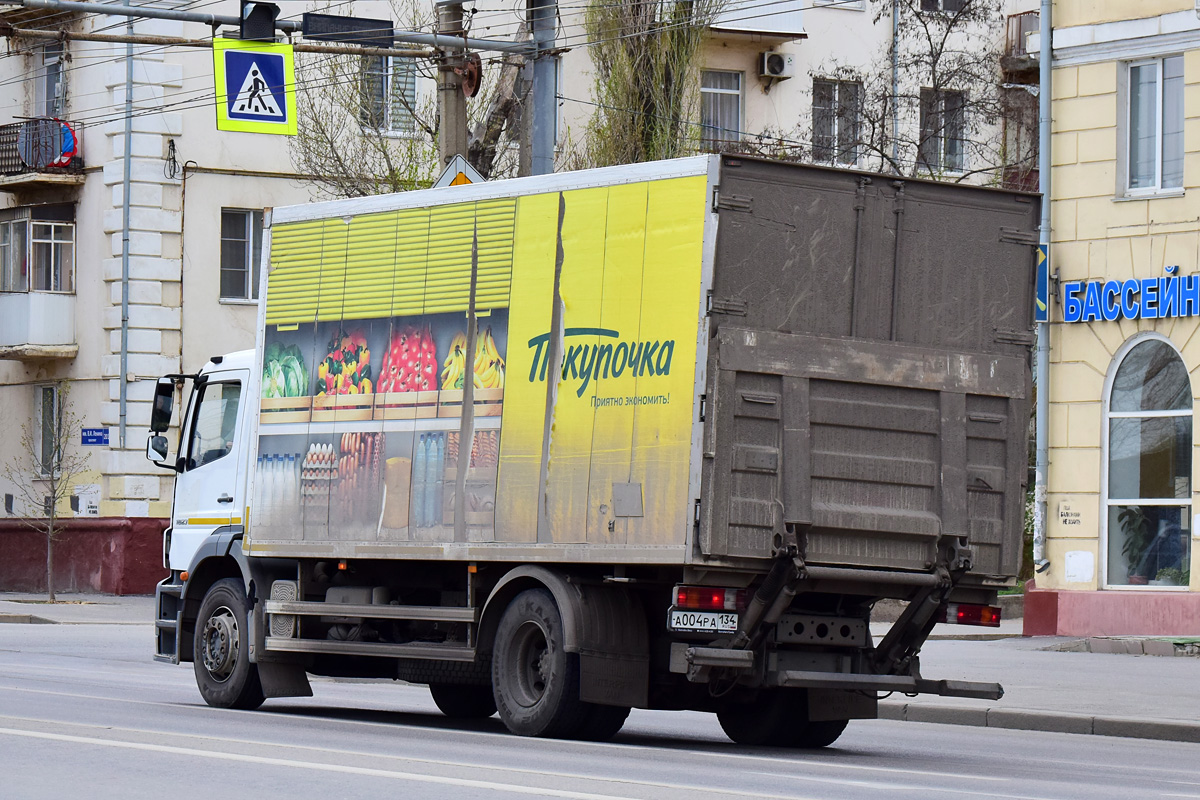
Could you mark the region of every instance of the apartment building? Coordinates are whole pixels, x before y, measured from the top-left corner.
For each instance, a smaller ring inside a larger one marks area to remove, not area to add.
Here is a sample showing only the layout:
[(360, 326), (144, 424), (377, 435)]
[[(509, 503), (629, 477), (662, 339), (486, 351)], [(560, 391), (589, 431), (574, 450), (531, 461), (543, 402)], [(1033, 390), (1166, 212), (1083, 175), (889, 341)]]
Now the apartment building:
[[(154, 380), (162, 374), (195, 371), (212, 355), (253, 346), (264, 209), (340, 191), (318, 169), (302, 168), (290, 137), (216, 130), (211, 48), (87, 41), (57, 36), (58, 32), (205, 39), (214, 32), (205, 24), (62, 12), (0, 5), (0, 19), (31, 34), (11, 37), (8, 56), (0, 57), (0, 423), (15, 434), (0, 441), (0, 462), (21, 465), (14, 480), (0, 480), (0, 535), (38, 547), (16, 520), (44, 513), (45, 473), (59, 410), (70, 409), (87, 430), (69, 445), (87, 458), (57, 510), (73, 520), (62, 588), (146, 591), (156, 576), (158, 537), (169, 516), (172, 475), (155, 469), (143, 456)], [(874, 168), (903, 163), (903, 172), (977, 181), (1029, 181), (1028, 156), (1001, 158), (1013, 133), (996, 118), (982, 128), (971, 128), (968, 95), (982, 87), (922, 85), (919, 77), (896, 75), (896, 86), (912, 101), (881, 116), (867, 114), (869, 93), (890, 85), (889, 45), (902, 31), (875, 0), (788, 0), (770, 3), (736, 0), (710, 28), (702, 52), (689, 149), (749, 149), (844, 167)], [(436, 123), (434, 68), (418, 57), (349, 58), (350, 72), (310, 82), (312, 91), (346, 89), (355, 108), (350, 130), (371, 131), (405, 162), (405, 180), (425, 180), (437, 171), (425, 128)], [(562, 162), (593, 111), (589, 43), (580, 6), (560, 10), (559, 145)], [(1031, 75), (1023, 47), (1035, 0), (1007, 0), (988, 21), (957, 32), (960, 50), (1006, 48), (1005, 83), (1028, 84)], [(472, 35), (511, 39), (520, 35), (520, 2), (509, 10), (482, 8), (470, 16)], [(35, 557), (0, 566), (0, 588), (33, 588), (40, 580)], [(396, 19), (402, 27), (414, 9), (432, 19), (429, 9), (368, 2), (354, 5), (356, 16)], [(947, 18), (961, 10), (964, 0), (899, 0), (909, 11)], [(203, 5), (204, 12), (237, 15), (236, 1)], [(133, 563), (150, 565), (133, 581), (117, 577)], [(28, 428), (32, 452), (25, 451), (14, 432)], [(128, 53), (132, 53), (132, 95), (126, 98)], [(368, 165), (369, 150), (346, 150)], [(126, 147), (131, 180), (125, 197)], [(192, 4), (170, 1), (159, 5), (188, 9)], [(500, 66), (485, 61), (491, 80)], [(512, 133), (501, 147), (512, 156)]]
[(1195, 540), (1200, 533), (1194, 469), (1198, 432), (1193, 421), (1200, 361), (1200, 194), (1200, 20), (1191, 0), (1142, 0), (1138, 2), (1058, 0), (1053, 31), (1052, 260), (1058, 299), (1051, 307), (1047, 569), (1035, 577), (1038, 591), (1026, 596), (1026, 633), (1190, 634), (1200, 613)]

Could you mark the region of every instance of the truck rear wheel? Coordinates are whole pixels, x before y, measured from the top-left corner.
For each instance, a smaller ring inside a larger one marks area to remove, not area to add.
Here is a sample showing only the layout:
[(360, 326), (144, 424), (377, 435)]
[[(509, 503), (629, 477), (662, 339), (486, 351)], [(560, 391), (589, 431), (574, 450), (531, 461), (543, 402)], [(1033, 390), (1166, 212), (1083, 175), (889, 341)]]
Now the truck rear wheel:
[(781, 732), (781, 736), (775, 743), (784, 747), (807, 748), (820, 748), (828, 746), (838, 739), (847, 726), (849, 720), (832, 720), (828, 721), (819, 721), (797, 722), (796, 727)]
[(755, 746), (777, 744), (792, 719), (793, 705), (777, 690), (760, 692), (753, 700), (745, 702), (731, 702), (717, 711), (718, 721), (726, 735), (734, 742), (741, 745)]
[(482, 719), (490, 717), (495, 714), (497, 709), (491, 686), (436, 684), (430, 684), (429, 687), (433, 700), (441, 712), (448, 717), (456, 719)]
[(739, 744), (755, 746), (762, 745), (802, 748), (820, 748), (832, 744), (846, 728), (848, 720), (808, 721), (807, 694), (805, 689), (776, 689), (760, 691), (752, 701), (728, 705), (717, 712), (719, 723), (730, 739)]
[(194, 635), (194, 670), (199, 691), (207, 704), (216, 707), (250, 710), (259, 707), (265, 699), (257, 668), (248, 660), (248, 603), (242, 583), (237, 579), (227, 578), (216, 582), (208, 591), (201, 604)]
[(580, 730), (590, 707), (579, 699), (579, 673), (578, 656), (564, 651), (564, 629), (561, 614), (551, 594), (545, 589), (530, 589), (519, 594), (504, 611), (498, 626), (492, 664), (494, 699), (501, 718), (508, 729), (518, 735), (569, 739)]

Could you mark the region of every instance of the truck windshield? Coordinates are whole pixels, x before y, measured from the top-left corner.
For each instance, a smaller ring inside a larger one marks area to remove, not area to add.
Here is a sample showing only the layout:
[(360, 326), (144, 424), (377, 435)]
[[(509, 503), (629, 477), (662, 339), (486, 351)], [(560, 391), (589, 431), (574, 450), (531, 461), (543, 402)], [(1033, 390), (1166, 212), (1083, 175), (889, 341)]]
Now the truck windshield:
[(188, 452), (187, 470), (195, 469), (217, 460), (229, 453), (233, 448), (241, 387), (239, 381), (209, 383), (202, 387), (199, 394)]

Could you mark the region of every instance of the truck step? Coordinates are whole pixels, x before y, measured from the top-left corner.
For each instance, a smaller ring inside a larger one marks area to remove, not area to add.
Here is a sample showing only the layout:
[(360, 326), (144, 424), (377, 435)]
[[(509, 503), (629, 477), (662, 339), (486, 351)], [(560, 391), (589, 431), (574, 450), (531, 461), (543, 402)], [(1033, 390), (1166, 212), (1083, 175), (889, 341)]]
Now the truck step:
[(431, 659), (468, 662), (475, 660), (475, 648), (462, 644), (416, 643), (396, 644), (392, 643), (284, 638), (267, 636), (264, 644), (268, 651), (319, 653), (381, 657)]
[(478, 621), (478, 609), (465, 607), (451, 608), (413, 606), (335, 603), (303, 601), (265, 600), (264, 611), (269, 614), (308, 615), (386, 619), (420, 620), (473, 623)]

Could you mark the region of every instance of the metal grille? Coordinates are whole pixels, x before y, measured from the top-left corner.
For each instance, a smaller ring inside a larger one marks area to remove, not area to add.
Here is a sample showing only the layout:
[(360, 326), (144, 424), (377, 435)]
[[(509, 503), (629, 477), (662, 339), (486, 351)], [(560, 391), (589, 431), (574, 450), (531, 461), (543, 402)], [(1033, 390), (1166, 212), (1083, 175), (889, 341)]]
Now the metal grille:
[[(15, 175), (31, 173), (60, 174), (81, 174), (84, 167), (82, 156), (78, 154), (73, 157), (69, 165), (62, 167), (32, 167), (22, 157), (18, 142), (26, 141), (25, 150), (30, 153), (44, 153), (51, 149), (57, 150), (61, 145), (61, 133), (51, 119), (38, 118), (0, 126), (0, 175)], [(77, 139), (77, 147), (80, 153), (82, 149), (80, 135), (81, 126), (77, 123), (65, 121)]]

